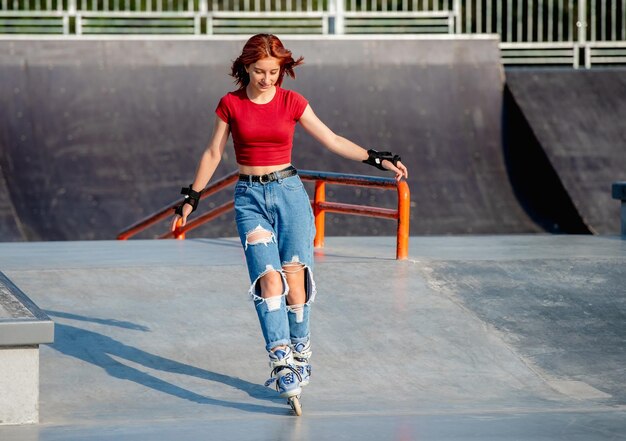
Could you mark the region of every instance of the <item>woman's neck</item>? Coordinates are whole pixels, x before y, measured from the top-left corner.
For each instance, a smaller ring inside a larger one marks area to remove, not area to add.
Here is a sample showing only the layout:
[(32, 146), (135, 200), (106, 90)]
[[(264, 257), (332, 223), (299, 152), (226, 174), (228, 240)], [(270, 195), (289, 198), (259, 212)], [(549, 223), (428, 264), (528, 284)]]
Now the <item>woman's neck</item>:
[(272, 100), (275, 95), (276, 91), (276, 86), (273, 86), (266, 91), (262, 92), (249, 85), (246, 88), (246, 93), (249, 100), (257, 104), (264, 104), (268, 103)]

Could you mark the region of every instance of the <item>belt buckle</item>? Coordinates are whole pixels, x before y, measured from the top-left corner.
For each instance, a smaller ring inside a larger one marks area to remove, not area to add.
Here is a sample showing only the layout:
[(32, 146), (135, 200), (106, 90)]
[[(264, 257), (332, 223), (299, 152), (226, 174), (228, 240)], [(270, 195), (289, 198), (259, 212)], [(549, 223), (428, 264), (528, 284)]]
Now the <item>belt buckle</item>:
[[(259, 182), (263, 185), (264, 185), (270, 182), (270, 174), (266, 174), (264, 175), (260, 175), (259, 178)], [(263, 179), (265, 176), (267, 180), (265, 182)]]

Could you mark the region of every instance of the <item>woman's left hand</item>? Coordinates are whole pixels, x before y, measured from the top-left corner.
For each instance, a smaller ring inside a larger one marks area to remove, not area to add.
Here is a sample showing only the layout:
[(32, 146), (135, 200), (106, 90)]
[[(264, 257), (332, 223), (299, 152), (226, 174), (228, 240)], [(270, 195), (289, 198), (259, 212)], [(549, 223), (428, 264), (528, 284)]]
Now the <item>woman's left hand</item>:
[(394, 166), (393, 163), (387, 160), (382, 160), (382, 166), (387, 169), (395, 173), (395, 177), (396, 181), (400, 181), (403, 177), (408, 180), (408, 170), (401, 161), (397, 161), (397, 166)]

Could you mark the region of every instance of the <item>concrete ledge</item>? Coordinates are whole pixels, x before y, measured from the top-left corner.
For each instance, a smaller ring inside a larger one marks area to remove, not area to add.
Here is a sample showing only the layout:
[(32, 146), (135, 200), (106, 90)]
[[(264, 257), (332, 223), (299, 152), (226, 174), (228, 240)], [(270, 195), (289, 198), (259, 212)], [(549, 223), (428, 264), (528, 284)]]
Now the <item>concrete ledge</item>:
[(0, 425), (11, 424), (30, 424), (39, 422), (39, 350), (38, 346), (24, 347), (0, 348)]
[(37, 423), (39, 419), (39, 344), (46, 343), (52, 343), (54, 338), (54, 323), (18, 288), (0, 271), (0, 424), (22, 424)]
[(42, 311), (0, 271), (0, 346), (20, 346), (52, 343), (54, 339), (54, 322)]

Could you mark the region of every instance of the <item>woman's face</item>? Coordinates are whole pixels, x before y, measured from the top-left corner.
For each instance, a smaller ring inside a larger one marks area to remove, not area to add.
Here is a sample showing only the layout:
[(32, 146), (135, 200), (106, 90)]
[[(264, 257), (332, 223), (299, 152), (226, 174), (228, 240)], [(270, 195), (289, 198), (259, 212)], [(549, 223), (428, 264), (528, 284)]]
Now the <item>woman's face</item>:
[(247, 66), (246, 70), (250, 77), (250, 86), (262, 93), (271, 89), (276, 83), (279, 77), (280, 71), (280, 66), (279, 59), (272, 57), (267, 57)]

